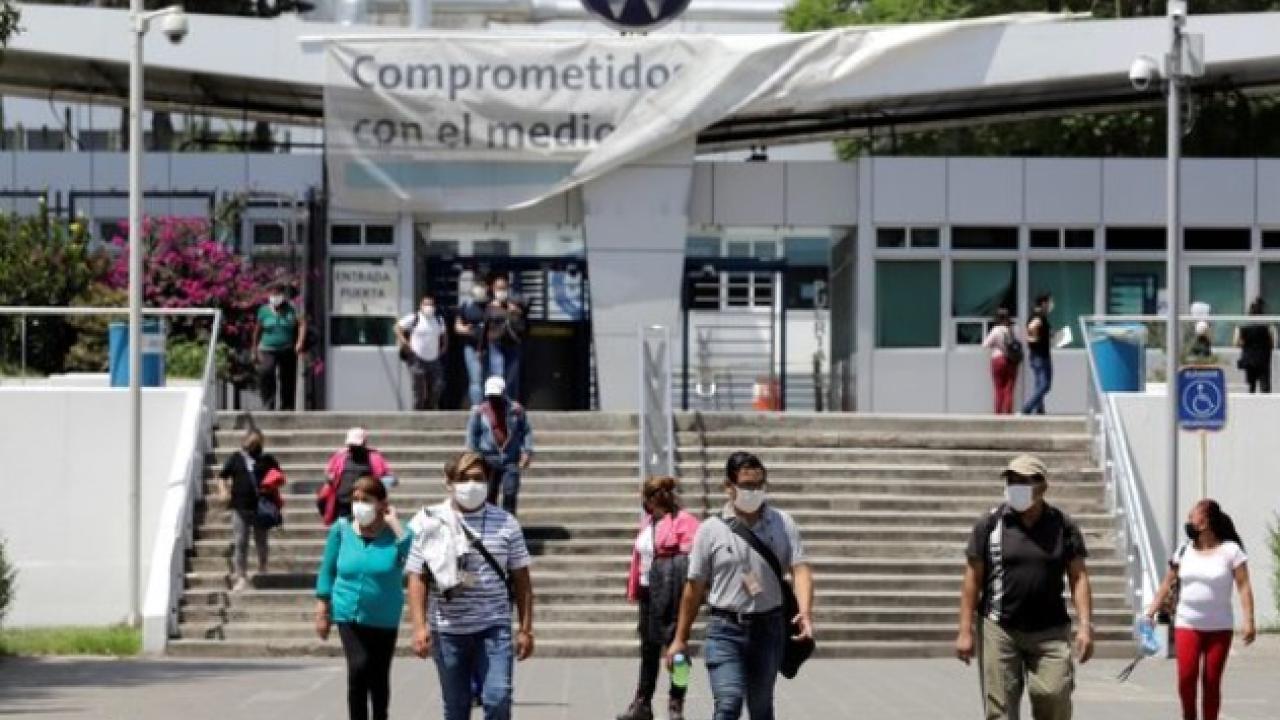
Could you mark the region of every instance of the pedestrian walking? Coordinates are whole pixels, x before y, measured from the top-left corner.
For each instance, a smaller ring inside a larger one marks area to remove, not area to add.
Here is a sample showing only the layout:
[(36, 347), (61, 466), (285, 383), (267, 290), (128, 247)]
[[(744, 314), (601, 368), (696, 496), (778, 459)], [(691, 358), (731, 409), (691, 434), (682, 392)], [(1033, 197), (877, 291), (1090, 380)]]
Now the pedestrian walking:
[[(1235, 627), (1231, 587), (1236, 587), (1245, 618), (1241, 637), (1247, 646), (1256, 639), (1253, 592), (1243, 543), (1230, 516), (1225, 513), (1216, 501), (1205, 499), (1197, 503), (1189, 513), (1184, 529), (1188, 539), (1174, 554), (1168, 571), (1146, 615), (1153, 620), (1166, 603), (1174, 605), (1174, 636), (1177, 659), (1177, 686), (1184, 720), (1218, 720), (1221, 706), (1221, 685)], [(1202, 685), (1202, 713), (1197, 717), (1197, 690)], [(1176, 602), (1169, 602), (1176, 594)]]
[(357, 479), (366, 476), (371, 476), (379, 480), (387, 487), (393, 487), (397, 482), (381, 452), (368, 446), (368, 431), (361, 427), (351, 427), (346, 434), (344, 448), (334, 453), (326, 463), (326, 480), (317, 493), (317, 508), (327, 526), (333, 524), (337, 519), (352, 517), (352, 495)]
[[(1236, 366), (1244, 372), (1250, 393), (1270, 394), (1271, 390), (1271, 378), (1272, 356), (1277, 343), (1276, 329), (1267, 323), (1252, 323), (1236, 329), (1233, 344), (1242, 350)], [(1264, 299), (1258, 297), (1250, 304), (1249, 315), (1264, 315), (1266, 310)]]
[(1055, 337), (1050, 319), (1054, 306), (1052, 295), (1046, 293), (1037, 297), (1033, 313), (1027, 325), (1027, 338), (1028, 362), (1034, 378), (1034, 389), (1021, 410), (1023, 414), (1045, 414), (1045, 400), (1052, 387), (1053, 375), (1053, 367), (1051, 353)]
[(401, 359), (408, 367), (411, 376), (414, 410), (438, 410), (445, 387), (443, 359), (448, 347), (447, 326), (437, 309), (433, 295), (427, 293), (421, 300), (418, 310), (402, 318), (394, 327)]
[(263, 481), (273, 473), (284, 476), (275, 457), (264, 452), (265, 436), (259, 429), (250, 429), (244, 435), (240, 450), (228, 457), (218, 474), (218, 499), (230, 512), (233, 534), (233, 592), (241, 592), (249, 586), (248, 565), (249, 538), (252, 533), (257, 559), (257, 574), (267, 573), (269, 555), (269, 534), (272, 524), (259, 517), (259, 505), (262, 500), (279, 503), (278, 493)]
[(513, 401), (521, 398), (521, 372), (522, 348), (527, 329), (526, 310), (522, 301), (510, 294), (508, 277), (499, 274), (491, 277), (491, 298), (485, 313), (486, 347), (489, 376), (501, 376), (506, 384), (506, 393)]
[[(639, 607), (640, 673), (634, 700), (616, 720), (653, 720), (652, 702), (656, 689), (663, 651), (675, 637), (681, 596), (688, 574), (688, 560), (699, 523), (693, 515), (681, 509), (677, 492), (677, 479), (667, 476), (649, 478), (642, 492), (642, 500), (645, 517), (635, 542), (628, 582), (627, 597)], [(673, 681), (669, 691), (668, 720), (683, 720), (683, 708), (687, 688), (677, 686)]]
[[(268, 302), (257, 309), (252, 341), (258, 368), (259, 391), (264, 408), (268, 410), (295, 410), (295, 401), (298, 360), (304, 351), (308, 320), (286, 299), (287, 283), (277, 283), (271, 287)], [(279, 392), (279, 402), (277, 406), (277, 388)]]
[(991, 329), (983, 342), (983, 347), (989, 349), (991, 354), (991, 374), (993, 383), (995, 407), (995, 414), (1011, 414), (1013, 410), (1013, 398), (1017, 377), (1017, 373), (1023, 358), (1023, 350), (1020, 341), (1015, 337), (1011, 317), (1007, 308), (1001, 307), (997, 312)]
[(335, 523), (329, 530), (317, 577), (315, 623), (317, 635), (323, 640), (328, 638), (332, 625), (337, 625), (347, 665), (347, 693), (348, 715), (351, 720), (387, 720), (390, 695), (390, 670), (404, 604), (403, 573), (413, 534), (402, 526), (388, 501), (386, 487), (377, 479), (366, 475), (358, 480), (353, 491), (353, 513), (351, 519)]
[[(1074, 650), (1081, 663), (1087, 662), (1093, 653), (1092, 598), (1086, 563), (1087, 551), (1081, 530), (1067, 514), (1045, 502), (1049, 471), (1039, 458), (1024, 454), (1013, 459), (1002, 475), (1006, 485), (1005, 502), (975, 524), (966, 550), (967, 564), (963, 579), (956, 656), (967, 664), (977, 654), (986, 720), (1017, 719), (1025, 682), (1034, 720), (1070, 720), (1074, 677), (1070, 618), (1063, 598), (1064, 576), (1068, 578), (1077, 617)], [(975, 617), (980, 614), (981, 629), (975, 633)]]
[(468, 393), (469, 405), (473, 407), (480, 404), (483, 399), (483, 382), (486, 376), (487, 359), (484, 354), (487, 336), (485, 329), (486, 308), (488, 304), (488, 291), (484, 283), (473, 281), (469, 296), (459, 306), (455, 320), (454, 328), (462, 343), (464, 362), (468, 378)]
[[(773, 720), (776, 676), (783, 671), (789, 636), (802, 643), (809, 643), (815, 634), (812, 621), (813, 577), (797, 525), (789, 515), (767, 503), (767, 471), (757, 456), (743, 453), (732, 456), (726, 466), (726, 489), (729, 499), (719, 516), (706, 521), (698, 528), (689, 560), (688, 578), (684, 587), (675, 637), (665, 654), (668, 667), (672, 667), (677, 656), (687, 656), (691, 627), (705, 596), (712, 613), (706, 631), (705, 658), (714, 701), (714, 720), (738, 720), (745, 704), (752, 720)], [(787, 617), (783, 607), (789, 590), (782, 577), (783, 567), (791, 572), (797, 609), (795, 617)]]
[(490, 471), (488, 502), (497, 504), (500, 494), (502, 508), (514, 516), (517, 511), (522, 471), (530, 466), (533, 456), (533, 431), (527, 415), (520, 403), (508, 398), (503, 378), (494, 376), (485, 381), (485, 401), (473, 408), (468, 422), (466, 448), (483, 456)]
[[(514, 516), (487, 502), (489, 473), (482, 456), (469, 451), (458, 458), (455, 475), (445, 479), (449, 500), (420, 510), (409, 524), (416, 537), (406, 567), (409, 590), (410, 614), (414, 630), (413, 649), (418, 658), (435, 657), (444, 708), (444, 720), (467, 720), (473, 701), (472, 678), (477, 672), (484, 678), (480, 698), (485, 720), (507, 720), (511, 717), (513, 658), (523, 661), (534, 654), (533, 593), (530, 570), (531, 560), (521, 527)], [(518, 626), (513, 645), (511, 616), (513, 601), (518, 613)]]

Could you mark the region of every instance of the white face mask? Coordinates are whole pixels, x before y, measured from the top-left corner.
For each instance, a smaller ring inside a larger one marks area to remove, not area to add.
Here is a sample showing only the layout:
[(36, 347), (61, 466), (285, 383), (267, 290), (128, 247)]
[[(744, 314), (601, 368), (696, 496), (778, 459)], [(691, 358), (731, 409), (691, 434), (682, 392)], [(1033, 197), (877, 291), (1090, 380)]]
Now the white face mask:
[(768, 494), (764, 489), (748, 490), (742, 488), (738, 488), (735, 493), (734, 504), (735, 508), (745, 513), (755, 513), (764, 503)]
[(283, 295), (277, 294), (273, 294), (269, 296), (269, 301), (272, 306), (277, 307), (283, 304), (284, 300)]
[(420, 306), (420, 310), (423, 315), (430, 317), (434, 315), (434, 305), (430, 304), (423, 304)]
[(458, 506), (467, 512), (480, 508), (487, 499), (488, 489), (487, 483), (469, 481), (455, 483), (453, 487), (453, 497)]
[(478, 301), (484, 301), (487, 297), (487, 292), (484, 286), (479, 284), (474, 284), (471, 288), (471, 296)]
[(495, 290), (494, 295), (495, 299), (499, 302), (506, 302), (509, 296), (509, 291), (505, 290)]
[(1034, 502), (1034, 489), (1031, 485), (1018, 484), (1006, 486), (1006, 500), (1008, 505), (1017, 512), (1024, 512), (1030, 508)]
[(366, 502), (353, 502), (352, 507), (352, 516), (356, 523), (363, 527), (368, 527), (377, 519), (377, 508), (375, 504)]

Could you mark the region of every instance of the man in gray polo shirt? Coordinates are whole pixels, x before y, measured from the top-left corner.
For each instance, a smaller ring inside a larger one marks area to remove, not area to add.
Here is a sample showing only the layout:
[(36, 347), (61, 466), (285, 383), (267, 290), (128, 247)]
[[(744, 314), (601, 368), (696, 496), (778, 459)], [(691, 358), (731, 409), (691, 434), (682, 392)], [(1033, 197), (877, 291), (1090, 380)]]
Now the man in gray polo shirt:
[[(689, 560), (688, 580), (684, 589), (675, 639), (666, 653), (669, 666), (677, 654), (685, 655), (692, 625), (705, 595), (711, 608), (705, 652), (714, 700), (714, 720), (736, 720), (741, 717), (744, 701), (752, 720), (773, 720), (774, 685), (781, 666), (789, 620), (798, 626), (798, 637), (812, 638), (813, 580), (797, 526), (789, 515), (766, 504), (767, 469), (755, 455), (735, 452), (726, 465), (726, 487), (730, 500), (719, 517), (710, 519), (699, 526)], [(783, 568), (790, 570), (800, 610), (796, 618), (783, 618), (783, 589), (768, 563), (742, 538), (737, 536), (729, 523), (741, 523), (774, 552)]]

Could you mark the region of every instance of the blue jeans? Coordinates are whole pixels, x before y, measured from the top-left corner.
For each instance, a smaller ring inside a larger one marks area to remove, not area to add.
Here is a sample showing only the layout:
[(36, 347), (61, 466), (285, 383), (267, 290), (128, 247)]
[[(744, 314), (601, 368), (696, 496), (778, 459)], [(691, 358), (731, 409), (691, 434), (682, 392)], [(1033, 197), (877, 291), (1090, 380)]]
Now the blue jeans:
[(1052, 359), (1047, 356), (1034, 355), (1029, 355), (1029, 362), (1034, 378), (1034, 390), (1022, 409), (1022, 414), (1045, 414), (1045, 408), (1044, 401), (1052, 386), (1053, 374)]
[(774, 688), (781, 664), (785, 639), (783, 618), (780, 610), (750, 619), (744, 625), (713, 615), (708, 626), (705, 653), (714, 702), (714, 720), (739, 720), (745, 701), (751, 720), (773, 720)]
[(483, 400), (482, 384), (485, 378), (481, 362), (481, 350), (468, 342), (463, 348), (465, 365), (468, 378), (468, 393), (471, 406), (479, 405)]
[(506, 396), (511, 400), (520, 401), (520, 383), (522, 347), (518, 345), (505, 345), (494, 343), (489, 345), (488, 352), (488, 366), (490, 376), (502, 376), (506, 384)]
[(477, 674), (483, 677), (483, 688), (480, 696), (486, 720), (510, 720), (512, 703), (513, 648), (510, 626), (501, 625), (473, 634), (455, 634), (439, 633), (434, 635), (434, 657), (438, 671), (444, 707), (444, 720), (468, 720), (471, 712), (473, 675)]
[(491, 470), (487, 502), (497, 505), (501, 493), (501, 507), (513, 516), (517, 514), (518, 498), (521, 482), (519, 460), (504, 460), (500, 455), (486, 455), (485, 459)]

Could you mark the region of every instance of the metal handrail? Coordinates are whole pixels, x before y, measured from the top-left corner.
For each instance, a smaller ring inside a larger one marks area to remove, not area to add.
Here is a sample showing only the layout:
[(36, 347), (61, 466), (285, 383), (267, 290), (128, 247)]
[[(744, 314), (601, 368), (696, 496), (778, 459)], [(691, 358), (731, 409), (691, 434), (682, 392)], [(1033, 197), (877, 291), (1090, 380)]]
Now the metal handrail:
[[(638, 334), (639, 348), (639, 423), (640, 427), (639, 468), (639, 479), (642, 484), (652, 475), (676, 475), (674, 424), (674, 412), (672, 396), (672, 366), (669, 328), (661, 325), (641, 327)], [(656, 348), (651, 348), (651, 339), (659, 343)]]
[(1118, 516), (1127, 561), (1129, 565), (1128, 586), (1130, 601), (1135, 615), (1142, 613), (1154, 597), (1161, 580), (1156, 551), (1146, 513), (1141, 503), (1141, 490), (1128, 441), (1113, 400), (1103, 389), (1092, 347), (1091, 324), (1116, 321), (1125, 322), (1141, 321), (1141, 316), (1089, 316), (1079, 318), (1086, 352), (1091, 385), (1089, 422), (1095, 439), (1095, 460), (1100, 462), (1106, 479), (1113, 512)]

